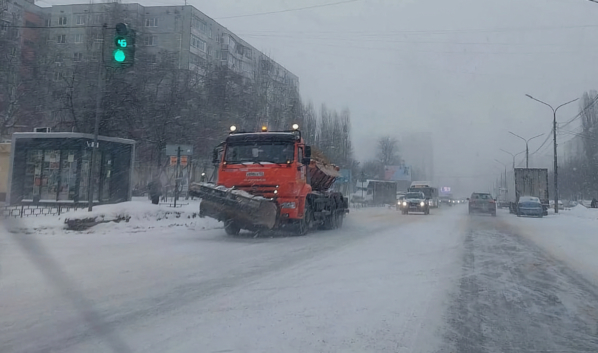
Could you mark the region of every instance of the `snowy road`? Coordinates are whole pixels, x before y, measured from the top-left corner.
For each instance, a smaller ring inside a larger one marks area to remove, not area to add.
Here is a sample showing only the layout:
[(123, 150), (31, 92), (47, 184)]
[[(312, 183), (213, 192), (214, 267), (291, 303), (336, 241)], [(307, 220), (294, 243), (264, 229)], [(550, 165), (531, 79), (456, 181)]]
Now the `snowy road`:
[[(304, 237), (253, 238), (249, 236), (227, 237), (222, 230), (164, 229), (122, 234), (2, 234), (0, 241), (0, 352), (446, 352), (540, 352), (545, 351), (598, 352), (598, 291), (596, 285), (519, 233), (518, 219), (509, 215), (468, 217), (465, 206), (434, 211), (430, 216), (401, 216), (395, 211), (381, 208), (360, 210), (350, 214), (342, 230), (314, 233)], [(534, 228), (526, 222), (526, 232)]]

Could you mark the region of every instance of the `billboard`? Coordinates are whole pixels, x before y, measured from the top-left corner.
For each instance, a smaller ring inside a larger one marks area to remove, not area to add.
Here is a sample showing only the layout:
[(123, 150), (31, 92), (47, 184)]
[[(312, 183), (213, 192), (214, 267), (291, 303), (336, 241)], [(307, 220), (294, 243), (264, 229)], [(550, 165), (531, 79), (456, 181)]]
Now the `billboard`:
[(401, 165), (399, 166), (385, 166), (385, 176), (384, 180), (389, 181), (411, 181), (411, 166)]
[(440, 194), (443, 195), (450, 195), (451, 193), (451, 187), (444, 186), (440, 188)]

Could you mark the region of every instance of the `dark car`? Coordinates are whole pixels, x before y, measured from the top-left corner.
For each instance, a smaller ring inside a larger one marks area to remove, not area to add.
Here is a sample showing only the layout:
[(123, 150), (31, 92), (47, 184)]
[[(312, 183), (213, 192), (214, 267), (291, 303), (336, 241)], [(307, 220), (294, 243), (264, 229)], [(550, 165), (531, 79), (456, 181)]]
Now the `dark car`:
[(535, 216), (541, 218), (544, 216), (544, 209), (539, 198), (530, 196), (521, 196), (518, 203), (517, 212), (517, 216)]
[(428, 199), (427, 201), (423, 192), (408, 192), (405, 196), (402, 205), (401, 210), (404, 215), (410, 212), (422, 212), (426, 215), (430, 215), (430, 204)]
[(476, 213), (485, 213), (493, 215), (491, 216), (496, 216), (496, 201), (491, 194), (487, 193), (478, 193), (474, 192), (468, 200), (469, 202), (469, 214)]

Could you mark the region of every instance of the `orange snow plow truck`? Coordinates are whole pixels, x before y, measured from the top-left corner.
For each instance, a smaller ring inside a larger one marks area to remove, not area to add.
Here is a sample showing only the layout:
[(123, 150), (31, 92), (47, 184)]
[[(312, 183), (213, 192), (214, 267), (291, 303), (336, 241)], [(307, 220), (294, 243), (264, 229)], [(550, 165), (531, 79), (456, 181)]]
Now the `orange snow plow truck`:
[(306, 145), (296, 124), (292, 130), (271, 132), (264, 127), (261, 132), (237, 132), (236, 126), (232, 126), (230, 134), (214, 151), (213, 161), (216, 167), (215, 183), (191, 183), (189, 190), (189, 195), (201, 198), (200, 217), (210, 217), (224, 222), (226, 234), (235, 235), (242, 229), (253, 231), (285, 228), (303, 236), (314, 228), (327, 229), (334, 229), (342, 226), (344, 216), (349, 212), (348, 199), (338, 192), (330, 190), (336, 178), (340, 176), (338, 167), (311, 157), (311, 147)]

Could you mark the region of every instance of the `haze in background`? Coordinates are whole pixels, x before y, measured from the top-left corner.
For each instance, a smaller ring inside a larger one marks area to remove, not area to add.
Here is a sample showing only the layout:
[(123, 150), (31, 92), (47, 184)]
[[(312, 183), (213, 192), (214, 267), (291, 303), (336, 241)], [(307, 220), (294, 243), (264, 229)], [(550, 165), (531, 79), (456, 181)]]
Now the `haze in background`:
[[(435, 181), (441, 184), (460, 184), (464, 189), (487, 188), (503, 168), (494, 159), (510, 164), (513, 158), (498, 150), (502, 148), (515, 153), (525, 149), (523, 142), (508, 134), (509, 130), (528, 137), (550, 131), (552, 114), (548, 108), (525, 97), (528, 93), (555, 106), (581, 95), (585, 90), (598, 88), (598, 34), (598, 5), (585, 0), (513, 0), (495, 1), (461, 0), (446, 1), (440, 0), (359, 0), (337, 5), (265, 15), (236, 16), (334, 3), (340, 0), (188, 0), (188, 4), (196, 7), (266, 53), (299, 76), (303, 98), (318, 105), (324, 101), (337, 110), (347, 106), (351, 110), (356, 158), (363, 160), (375, 157), (375, 140), (379, 135), (390, 134), (400, 137), (414, 131), (430, 131), (433, 137), (429, 143), (433, 144)], [(574, 104), (559, 111), (559, 119), (566, 122), (577, 113), (578, 105)], [(547, 143), (534, 157), (538, 167), (550, 167), (550, 163), (540, 162), (539, 155), (552, 153)], [(183, 1), (139, 1), (145, 5), (184, 5)], [(43, 0), (38, 5), (79, 3), (83, 1)], [(545, 139), (541, 138), (532, 142), (530, 148), (533, 152)]]

